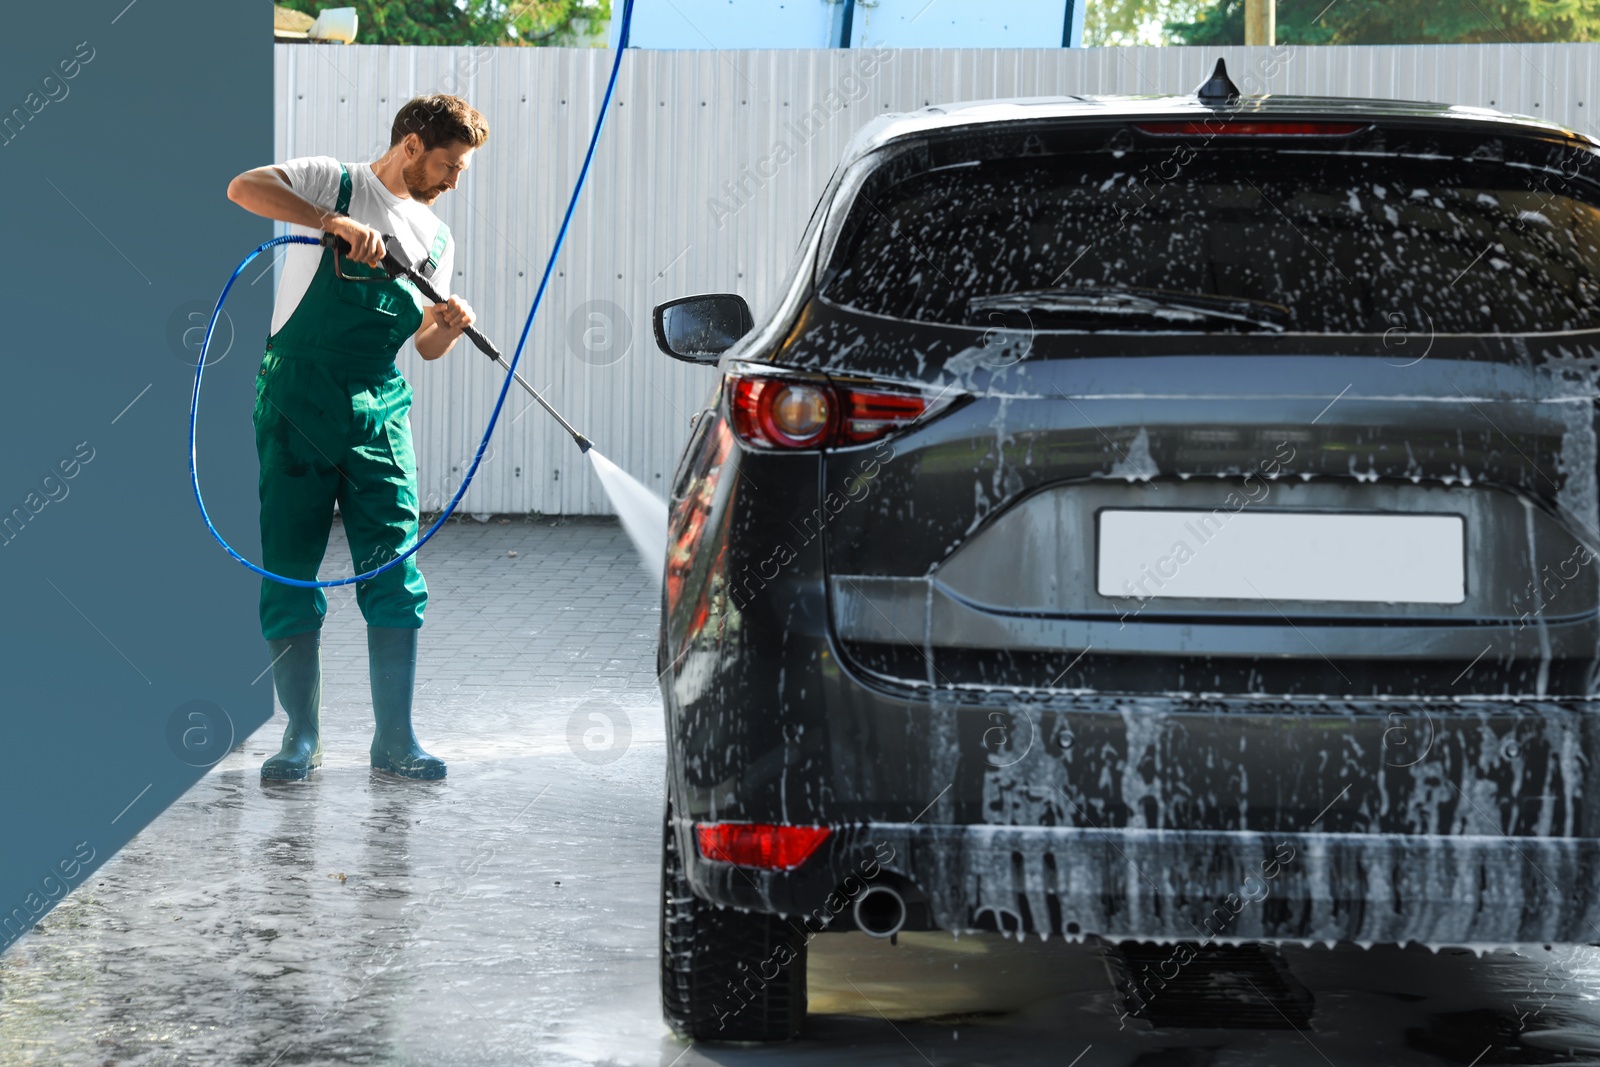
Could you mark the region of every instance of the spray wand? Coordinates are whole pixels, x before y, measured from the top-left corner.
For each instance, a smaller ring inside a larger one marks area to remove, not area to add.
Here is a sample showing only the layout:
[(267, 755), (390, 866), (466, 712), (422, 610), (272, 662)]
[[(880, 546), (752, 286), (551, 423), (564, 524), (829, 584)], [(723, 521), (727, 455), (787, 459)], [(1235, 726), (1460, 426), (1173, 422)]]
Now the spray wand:
[[(474, 345), (510, 374), (523, 389), (548, 412), (574, 440), (582, 452), (587, 453), (592, 446), (591, 442), (574, 427), (535, 389), (503, 359), (499, 350), (487, 337), (473, 326), (467, 326), (463, 332)], [(401, 246), (393, 235), (383, 234), (382, 238), (385, 249), (380, 265), (389, 279), (403, 276), (411, 282), (424, 297), (436, 304), (446, 302), (429, 281), (401, 257)], [(325, 247), (333, 247), (335, 255), (335, 271), (340, 278), (353, 281), (366, 280), (360, 276), (345, 275), (340, 268), (341, 257), (348, 256), (352, 248), (345, 239), (331, 233), (324, 233), (321, 242)]]

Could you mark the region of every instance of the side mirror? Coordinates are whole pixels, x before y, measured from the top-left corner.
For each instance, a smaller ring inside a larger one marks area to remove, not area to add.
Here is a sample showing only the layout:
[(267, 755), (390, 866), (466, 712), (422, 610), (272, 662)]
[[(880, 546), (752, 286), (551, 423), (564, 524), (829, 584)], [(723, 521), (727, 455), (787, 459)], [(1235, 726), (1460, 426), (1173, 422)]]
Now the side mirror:
[(744, 299), (736, 294), (710, 294), (682, 298), (656, 306), (653, 311), (653, 323), (656, 342), (665, 353), (677, 359), (698, 364), (714, 364), (722, 354), (753, 328), (753, 317)]

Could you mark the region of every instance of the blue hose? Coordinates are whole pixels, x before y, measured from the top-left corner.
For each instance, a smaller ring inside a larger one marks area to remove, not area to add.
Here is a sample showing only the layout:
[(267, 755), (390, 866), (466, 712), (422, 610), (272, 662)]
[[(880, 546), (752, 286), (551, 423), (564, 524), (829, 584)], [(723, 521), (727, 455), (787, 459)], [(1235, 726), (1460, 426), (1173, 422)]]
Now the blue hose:
[(330, 588), (372, 579), (396, 566), (418, 551), (450, 517), (472, 482), (494, 430), (538, 310), (566, 236), (589, 170), (613, 95), (623, 53), (628, 46), (633, 0), (625, 0), (617, 49), (600, 110), (581, 169), (497, 400), (471, 465), (455, 495), (438, 519), (418, 538), (417, 543), (387, 563), (365, 573), (346, 578), (325, 581), (295, 579), (273, 573), (247, 560), (224, 539), (212, 522), (204, 504), (196, 466), (196, 422), (203, 371), (215, 326), (231, 287), (248, 264), (262, 252), (276, 245), (294, 243), (321, 244), (318, 238), (295, 235), (278, 237), (261, 244), (240, 262), (220, 294), (203, 339), (192, 396), (189, 423), (189, 464), (195, 499), (209, 532), (230, 556), (264, 578), (301, 588)]

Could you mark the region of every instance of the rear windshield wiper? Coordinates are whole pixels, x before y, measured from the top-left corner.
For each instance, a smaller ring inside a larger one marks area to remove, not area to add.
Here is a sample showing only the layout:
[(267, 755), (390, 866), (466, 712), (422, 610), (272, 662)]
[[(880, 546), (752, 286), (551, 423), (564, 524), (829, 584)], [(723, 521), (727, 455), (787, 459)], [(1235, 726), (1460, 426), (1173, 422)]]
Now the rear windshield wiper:
[(1226, 321), (1250, 328), (1282, 332), (1289, 325), (1289, 310), (1281, 305), (1252, 299), (1134, 287), (1097, 287), (1087, 288), (1029, 290), (975, 297), (968, 301), (969, 312), (998, 311), (1034, 312), (1054, 317), (1149, 319), (1177, 324), (1199, 324), (1210, 321)]

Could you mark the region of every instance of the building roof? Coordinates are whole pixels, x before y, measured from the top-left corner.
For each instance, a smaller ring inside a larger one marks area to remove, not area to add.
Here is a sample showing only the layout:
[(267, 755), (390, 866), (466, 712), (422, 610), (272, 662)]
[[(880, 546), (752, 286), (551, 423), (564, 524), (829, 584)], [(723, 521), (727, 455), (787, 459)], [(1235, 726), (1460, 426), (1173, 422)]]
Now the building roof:
[(306, 38), (315, 21), (314, 16), (278, 4), (274, 4), (274, 37), (283, 37)]

